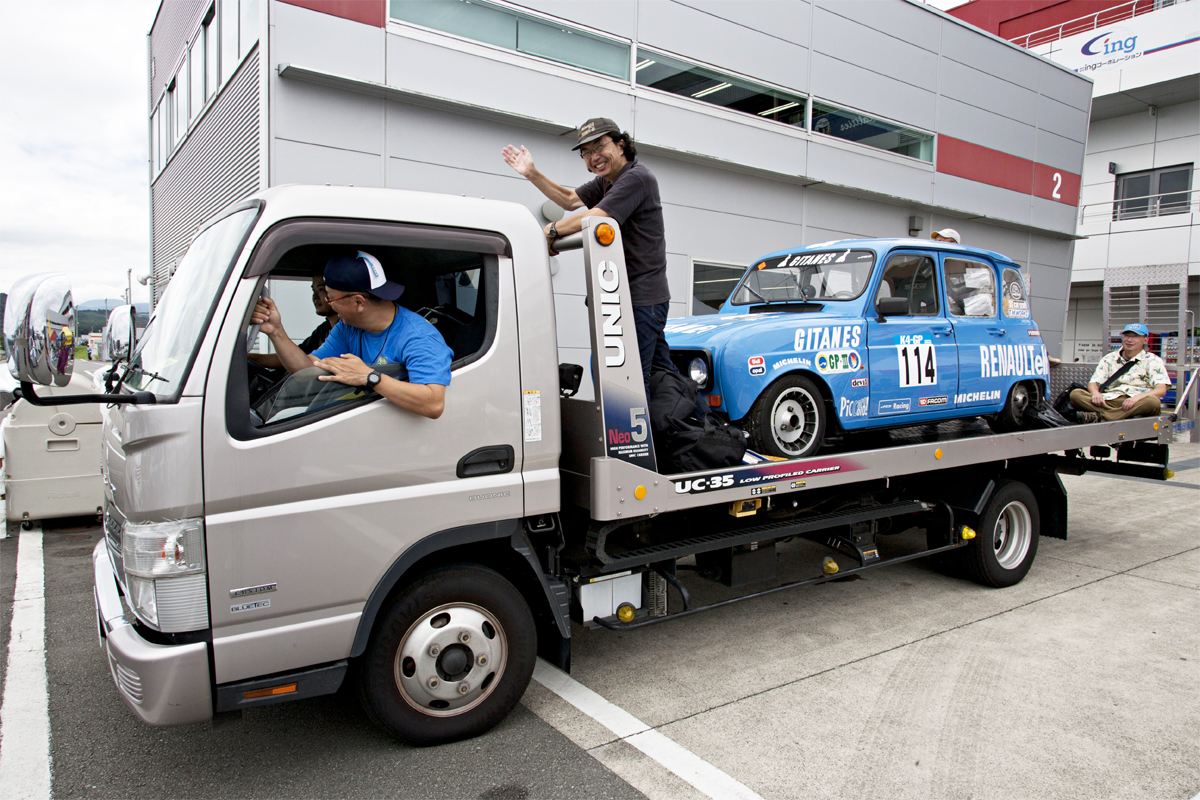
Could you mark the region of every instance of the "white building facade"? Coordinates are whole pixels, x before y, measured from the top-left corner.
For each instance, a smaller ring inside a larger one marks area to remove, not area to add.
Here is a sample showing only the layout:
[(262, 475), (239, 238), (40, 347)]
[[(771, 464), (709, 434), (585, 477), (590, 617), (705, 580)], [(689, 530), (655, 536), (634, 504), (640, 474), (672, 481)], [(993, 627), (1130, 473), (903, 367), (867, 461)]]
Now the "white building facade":
[[(503, 163), (500, 149), (509, 142), (530, 148), (541, 171), (567, 186), (590, 179), (572, 146), (574, 128), (590, 117), (611, 117), (633, 134), (642, 159), (659, 178), (665, 217), (672, 316), (710, 312), (746, 264), (774, 249), (849, 237), (928, 236), (931, 231), (954, 226), (968, 243), (1005, 253), (1026, 268), (1043, 339), (1053, 355), (1061, 352), (1092, 92), (1090, 79), (910, 0), (751, 2), (712, 0), (471, 0), (174, 0), (162, 4), (150, 34), (152, 256), (157, 298), (198, 224), (221, 207), (260, 188), (287, 183), (344, 184), (434, 191), (516, 201), (540, 218), (544, 197)], [(555, 281), (560, 343), (566, 361), (588, 347), (578, 252), (560, 256)]]

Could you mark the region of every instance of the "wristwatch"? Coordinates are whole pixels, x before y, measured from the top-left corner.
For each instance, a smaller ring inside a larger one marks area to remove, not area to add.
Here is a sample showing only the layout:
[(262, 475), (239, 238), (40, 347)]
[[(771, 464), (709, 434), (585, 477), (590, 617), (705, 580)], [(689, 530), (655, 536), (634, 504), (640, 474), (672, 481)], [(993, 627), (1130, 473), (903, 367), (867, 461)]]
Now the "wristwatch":
[(551, 239), (556, 239), (560, 237), (556, 229), (556, 223), (552, 222), (549, 226), (549, 232)]
[(365, 388), (370, 391), (374, 392), (381, 381), (382, 375), (377, 369), (368, 374), (366, 381)]

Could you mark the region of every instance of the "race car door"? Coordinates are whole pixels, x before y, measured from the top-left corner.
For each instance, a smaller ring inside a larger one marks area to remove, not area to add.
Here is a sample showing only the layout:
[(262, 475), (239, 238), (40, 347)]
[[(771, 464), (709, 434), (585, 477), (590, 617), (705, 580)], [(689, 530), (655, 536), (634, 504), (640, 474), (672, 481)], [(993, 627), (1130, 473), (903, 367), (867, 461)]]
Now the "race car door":
[(996, 349), (990, 346), (1007, 341), (1006, 332), (997, 315), (997, 289), (993, 265), (979, 260), (947, 255), (943, 259), (943, 270), (947, 308), (959, 350), (959, 388), (955, 399), (959, 406), (993, 406), (1000, 402), (1010, 380), (991, 373), (990, 366), (985, 370), (981, 354)]
[(877, 319), (873, 301), (868, 313), (868, 356), (870, 402), (869, 415), (872, 420), (940, 411), (952, 406), (958, 383), (958, 359), (953, 328), (946, 316), (939, 300), (936, 260), (930, 253), (903, 252), (894, 254), (888, 259), (874, 297), (908, 297), (910, 313), (906, 316), (889, 316), (882, 322)]

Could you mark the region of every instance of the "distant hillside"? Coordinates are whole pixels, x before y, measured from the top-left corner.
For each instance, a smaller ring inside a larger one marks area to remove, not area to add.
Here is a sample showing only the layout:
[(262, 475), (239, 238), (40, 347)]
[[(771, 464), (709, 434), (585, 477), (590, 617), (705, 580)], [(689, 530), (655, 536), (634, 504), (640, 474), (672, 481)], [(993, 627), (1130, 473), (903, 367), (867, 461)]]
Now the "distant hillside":
[[(77, 304), (77, 310), (110, 310), (118, 306), (126, 304), (120, 299), (99, 299)], [(149, 314), (149, 303), (134, 303), (139, 315)]]

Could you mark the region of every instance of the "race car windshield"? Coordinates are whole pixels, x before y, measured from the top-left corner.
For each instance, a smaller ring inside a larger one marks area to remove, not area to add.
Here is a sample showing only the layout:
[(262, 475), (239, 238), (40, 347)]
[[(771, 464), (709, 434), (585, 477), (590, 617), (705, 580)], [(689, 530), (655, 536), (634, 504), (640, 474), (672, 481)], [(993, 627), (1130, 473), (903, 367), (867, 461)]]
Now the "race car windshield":
[(876, 255), (871, 250), (838, 250), (800, 253), (765, 259), (752, 266), (732, 297), (732, 305), (818, 301), (837, 301), (852, 300), (861, 295), (868, 282)]

